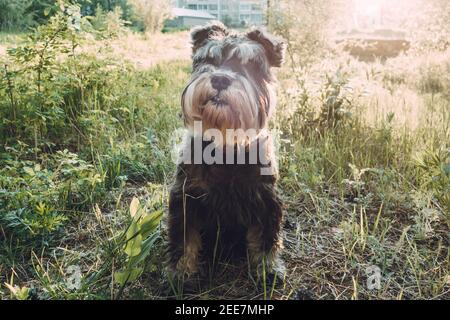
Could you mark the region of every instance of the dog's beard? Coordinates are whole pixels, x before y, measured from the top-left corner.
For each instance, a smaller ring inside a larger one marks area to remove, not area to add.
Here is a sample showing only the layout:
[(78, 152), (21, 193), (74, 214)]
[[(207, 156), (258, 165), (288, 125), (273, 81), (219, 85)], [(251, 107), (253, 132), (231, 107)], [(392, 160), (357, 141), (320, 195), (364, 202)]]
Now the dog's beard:
[(201, 121), (203, 132), (212, 129), (219, 129), (225, 137), (227, 128), (235, 130), (239, 129), (246, 130), (252, 129), (259, 132), (266, 123), (266, 113), (264, 109), (264, 105), (253, 88), (251, 83), (243, 77), (232, 81), (231, 85), (226, 89), (219, 92), (211, 86), (211, 74), (204, 74), (194, 79), (186, 89), (183, 98), (183, 106), (187, 127), (192, 129), (195, 121)]

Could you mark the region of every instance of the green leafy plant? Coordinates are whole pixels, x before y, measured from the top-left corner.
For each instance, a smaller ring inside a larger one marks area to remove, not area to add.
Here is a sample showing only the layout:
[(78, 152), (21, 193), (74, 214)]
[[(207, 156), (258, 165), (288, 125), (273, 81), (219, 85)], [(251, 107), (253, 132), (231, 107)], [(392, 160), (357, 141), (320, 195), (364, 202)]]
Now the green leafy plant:
[(149, 214), (144, 209), (140, 204), (138, 198), (133, 198), (129, 211), (132, 220), (126, 231), (125, 238), (125, 242), (123, 250), (126, 256), (125, 266), (122, 270), (118, 271), (114, 274), (114, 279), (121, 287), (118, 295), (120, 296), (127, 283), (132, 282), (139, 278), (143, 271), (143, 263), (144, 261), (150, 253), (152, 248), (159, 236), (158, 228), (162, 217), (163, 211), (159, 210)]
[(326, 81), (320, 98), (322, 103), (319, 118), (318, 117), (319, 128), (335, 128), (340, 124), (345, 122), (344, 120), (349, 118), (351, 114), (350, 110), (352, 103), (350, 99), (350, 95), (346, 92), (348, 81), (348, 76), (342, 70), (338, 69), (334, 75), (326, 74)]
[(126, 32), (126, 25), (130, 23), (122, 19), (123, 13), (121, 7), (115, 7), (113, 11), (107, 12), (98, 4), (95, 15), (96, 16), (90, 17), (90, 21), (93, 28), (95, 32), (97, 39), (113, 39), (117, 38), (122, 35)]
[(10, 292), (10, 293), (12, 297), (13, 298), (17, 300), (26, 300), (29, 298), (30, 288), (26, 287), (13, 286), (13, 285), (6, 283), (5, 284), (5, 285)]
[(39, 161), (13, 159), (17, 156), (23, 156), (20, 151), (10, 148), (10, 152), (7, 159), (0, 160), (0, 220), (9, 231), (20, 239), (48, 239), (62, 227), (68, 219), (70, 212), (88, 207), (102, 196), (102, 188), (103, 178), (95, 171), (93, 166), (78, 158), (78, 156), (67, 151), (61, 151), (52, 156), (48, 157), (41, 155)]
[(55, 90), (55, 82), (58, 78), (57, 60), (68, 56), (72, 58), (84, 35), (83, 29), (90, 22), (81, 15), (79, 6), (66, 0), (59, 0), (56, 12), (45, 25), (38, 26), (33, 32), (29, 34), (25, 44), (8, 50), (9, 59), (3, 67), (2, 74), (0, 78), (0, 88), (6, 88), (0, 91), (0, 95), (5, 95), (5, 99), (0, 100), (0, 113), (2, 117), (0, 124), (0, 133), (4, 135), (8, 132), (12, 132), (34, 142), (36, 149), (39, 142), (52, 131), (55, 126), (61, 126), (65, 119), (64, 110), (60, 107), (63, 102), (62, 92)]
[(450, 150), (442, 149), (436, 150), (428, 150), (424, 152), (422, 156), (418, 157), (415, 161), (416, 167), (418, 171), (418, 177), (422, 188), (432, 193), (433, 197), (443, 208), (446, 213), (446, 217), (447, 223), (450, 227)]
[(22, 29), (32, 24), (33, 20), (32, 14), (27, 10), (32, 2), (31, 0), (0, 0), (0, 30), (13, 30)]

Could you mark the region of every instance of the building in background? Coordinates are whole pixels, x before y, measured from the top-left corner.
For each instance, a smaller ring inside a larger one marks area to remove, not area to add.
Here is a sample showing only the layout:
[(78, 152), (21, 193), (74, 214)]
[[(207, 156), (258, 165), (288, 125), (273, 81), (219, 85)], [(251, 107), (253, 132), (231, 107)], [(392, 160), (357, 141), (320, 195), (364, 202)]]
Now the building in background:
[(262, 25), (266, 23), (266, 16), (267, 0), (173, 0), (173, 6), (179, 8), (183, 8), (191, 10), (207, 12), (219, 20), (230, 26), (241, 27), (256, 25)]
[(201, 11), (182, 8), (174, 7), (176, 8), (172, 8), (172, 16), (170, 20), (166, 21), (165, 26), (169, 28), (176, 28), (181, 29), (186, 28), (190, 28), (194, 26), (207, 24), (207, 23), (216, 19), (216, 17), (212, 15), (205, 11)]

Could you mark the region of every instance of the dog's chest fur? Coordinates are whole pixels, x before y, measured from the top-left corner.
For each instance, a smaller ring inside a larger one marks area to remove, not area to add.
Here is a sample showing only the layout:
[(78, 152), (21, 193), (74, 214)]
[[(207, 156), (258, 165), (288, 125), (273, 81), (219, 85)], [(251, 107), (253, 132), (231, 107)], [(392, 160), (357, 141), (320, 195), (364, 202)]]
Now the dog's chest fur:
[(261, 164), (247, 165), (206, 165), (184, 164), (179, 167), (179, 173), (183, 178), (183, 183), (179, 184), (180, 190), (173, 189), (177, 194), (185, 194), (187, 206), (187, 218), (189, 222), (197, 227), (201, 234), (203, 245), (203, 253), (205, 257), (213, 257), (217, 245), (221, 256), (236, 259), (242, 259), (246, 254), (246, 236), (248, 229), (255, 225), (268, 226), (277, 225), (282, 216), (276, 214), (280, 212), (281, 205), (275, 189), (275, 176), (264, 176), (260, 175)]
[[(234, 225), (249, 226), (256, 220), (260, 220), (260, 215), (264, 214), (266, 206), (266, 199), (274, 192), (276, 176), (272, 175), (261, 175), (261, 169), (269, 167), (271, 163), (262, 164), (258, 156), (257, 164), (181, 164), (178, 169), (178, 179), (182, 178), (183, 184), (179, 186), (184, 189), (184, 193), (191, 199), (200, 204), (202, 208), (198, 214), (200, 218), (206, 221), (218, 220), (223, 225)], [(246, 161), (249, 161), (248, 151), (244, 153)], [(203, 142), (204, 149), (210, 142)]]

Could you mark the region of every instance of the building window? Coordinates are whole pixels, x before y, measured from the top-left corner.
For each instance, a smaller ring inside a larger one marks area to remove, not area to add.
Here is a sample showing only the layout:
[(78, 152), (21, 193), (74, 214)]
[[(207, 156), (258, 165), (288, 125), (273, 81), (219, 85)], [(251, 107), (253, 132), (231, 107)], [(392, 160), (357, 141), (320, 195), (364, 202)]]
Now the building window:
[(245, 11), (250, 11), (251, 7), (249, 4), (241, 4), (240, 6), (240, 10)]
[(197, 5), (195, 4), (188, 4), (188, 9), (195, 10), (197, 10)]
[(251, 21), (255, 23), (261, 23), (263, 19), (262, 20), (262, 15), (260, 14), (252, 14), (251, 17)]
[(208, 9), (208, 5), (204, 4), (200, 4), (197, 6), (197, 10), (207, 11)]
[(218, 5), (216, 4), (211, 4), (213, 5), (209, 5), (209, 10), (216, 11), (218, 10)]
[(262, 9), (261, 5), (259, 4), (252, 4), (251, 7), (252, 11), (261, 11)]

